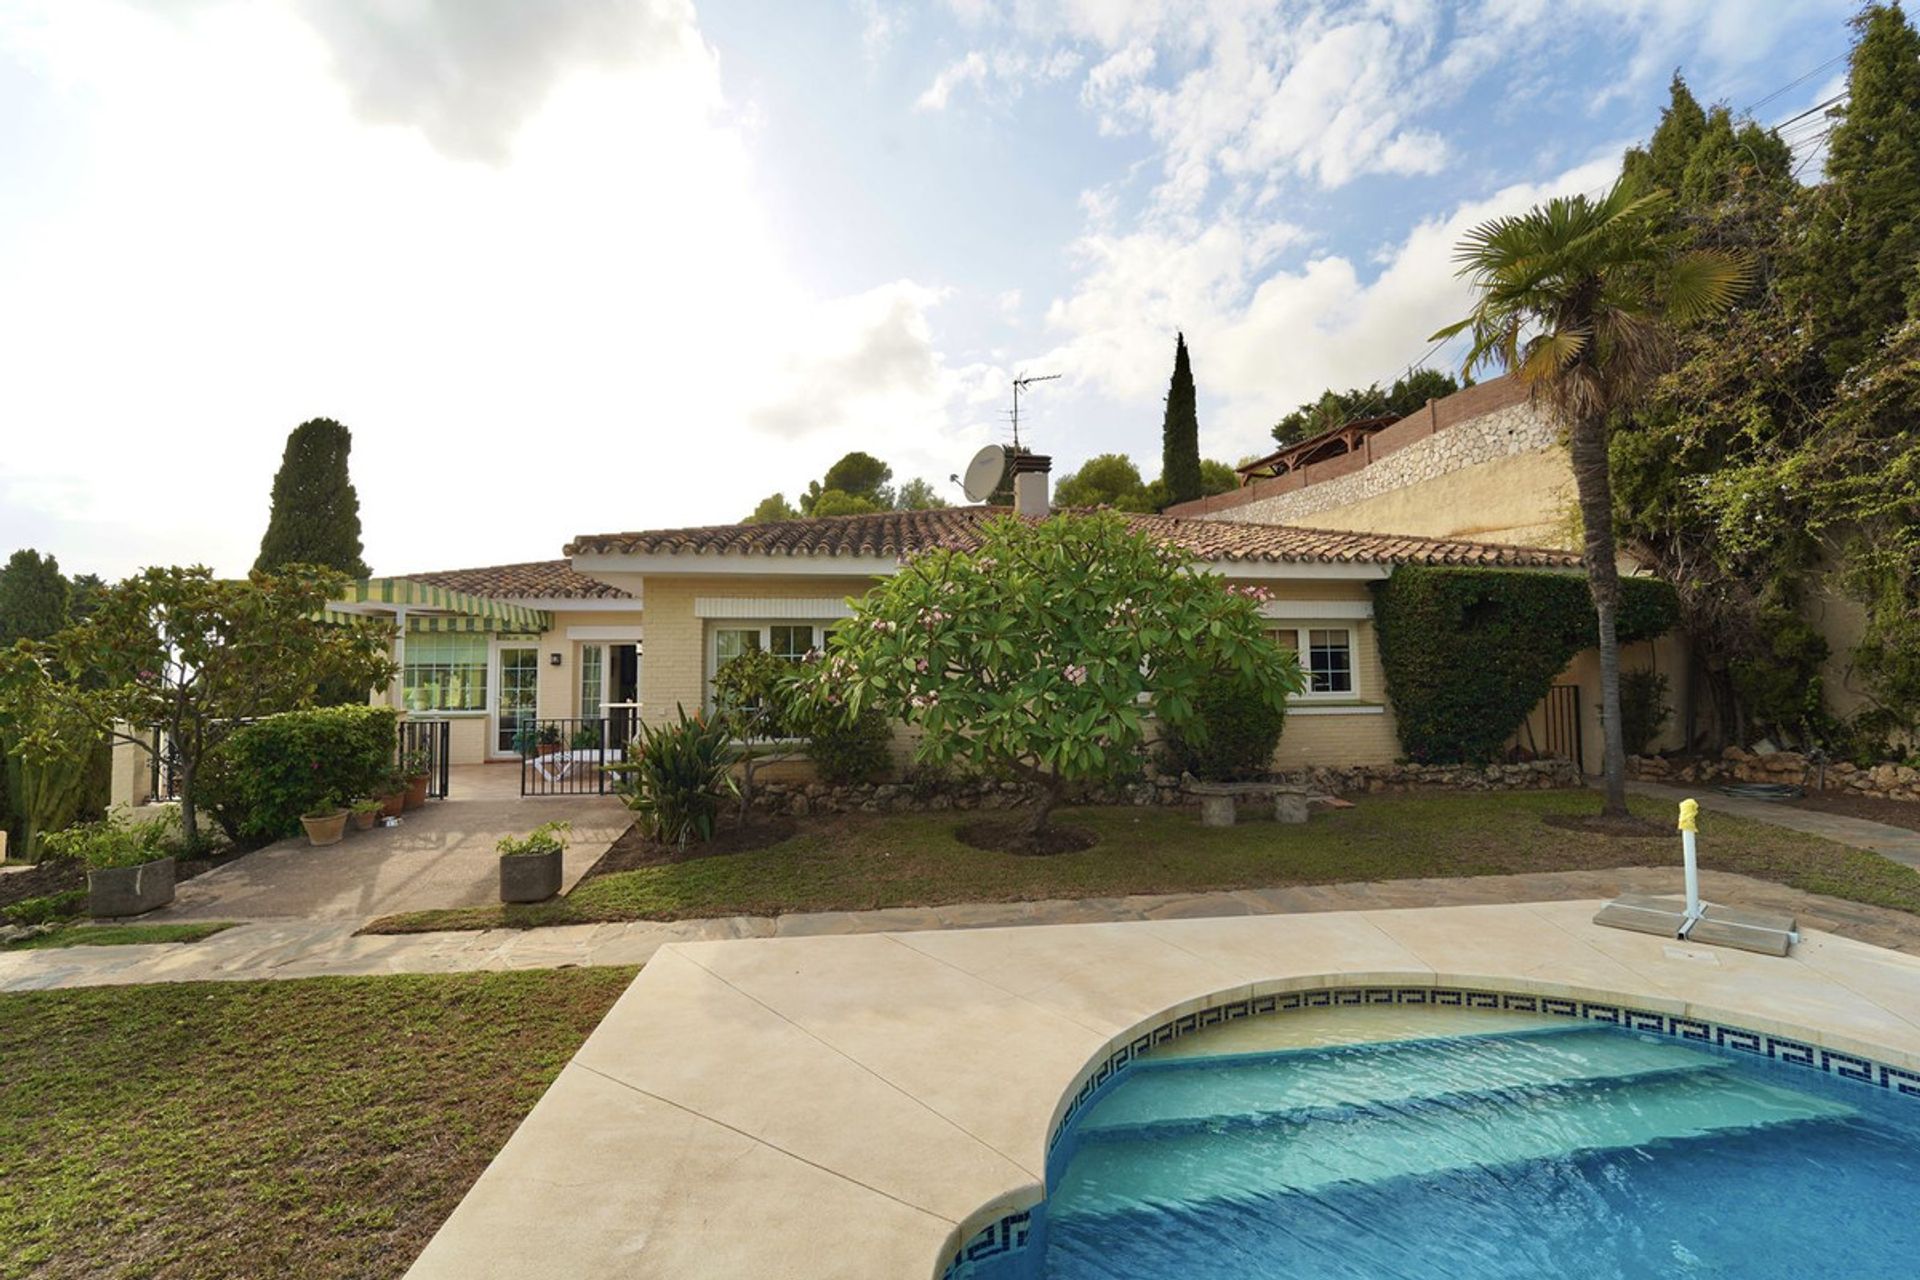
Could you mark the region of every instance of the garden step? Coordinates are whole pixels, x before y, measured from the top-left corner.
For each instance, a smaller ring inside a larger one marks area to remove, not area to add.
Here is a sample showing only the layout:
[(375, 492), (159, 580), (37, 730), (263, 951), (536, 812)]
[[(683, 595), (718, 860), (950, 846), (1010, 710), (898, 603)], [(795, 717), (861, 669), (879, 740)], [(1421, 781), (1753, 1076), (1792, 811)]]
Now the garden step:
[(1129, 1142), (1095, 1140), (1078, 1149), (1051, 1201), (1050, 1213), (1073, 1218), (1136, 1209), (1142, 1204), (1261, 1198), (1328, 1187), (1564, 1158), (1582, 1152), (1639, 1146), (1853, 1115), (1846, 1105), (1745, 1078), (1722, 1066), (1518, 1092), (1459, 1094), (1431, 1101), (1376, 1103), (1218, 1131), (1188, 1128)]
[(1139, 1066), (1124, 1085), (1094, 1107), (1075, 1129), (1085, 1142), (1123, 1136), (1151, 1128), (1270, 1122), (1309, 1110), (1411, 1102), (1445, 1096), (1715, 1067), (1719, 1059), (1679, 1044), (1575, 1024), (1565, 1029), (1431, 1041), (1394, 1042), (1326, 1049), (1156, 1063)]

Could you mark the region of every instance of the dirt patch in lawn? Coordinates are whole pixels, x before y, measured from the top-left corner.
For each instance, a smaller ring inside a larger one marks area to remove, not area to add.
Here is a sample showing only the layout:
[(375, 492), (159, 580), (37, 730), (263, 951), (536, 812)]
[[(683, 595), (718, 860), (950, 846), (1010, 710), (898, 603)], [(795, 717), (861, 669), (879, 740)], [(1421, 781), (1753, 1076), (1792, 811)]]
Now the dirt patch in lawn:
[(1792, 807), (1813, 810), (1877, 822), (1920, 832), (1920, 802), (1867, 796), (1846, 792), (1822, 792), (1809, 794), (1791, 802)]
[(1666, 838), (1675, 835), (1677, 829), (1673, 826), (1639, 816), (1613, 817), (1596, 814), (1548, 814), (1542, 816), (1542, 823), (1563, 830), (1575, 831), (1617, 839)]
[(84, 865), (73, 857), (46, 860), (25, 870), (9, 871), (0, 875), (0, 909), (31, 899), (86, 889), (86, 874)]
[(781, 816), (760, 819), (745, 827), (731, 821), (717, 831), (713, 840), (681, 847), (654, 839), (644, 834), (637, 825), (629, 827), (582, 877), (581, 883), (609, 874), (770, 848), (792, 838), (799, 829), (794, 818)]
[(976, 849), (1025, 856), (1050, 856), (1084, 851), (1098, 844), (1098, 834), (1083, 828), (1061, 824), (1051, 824), (1032, 836), (1024, 819), (1013, 820), (980, 820), (963, 825), (954, 833), (962, 843)]

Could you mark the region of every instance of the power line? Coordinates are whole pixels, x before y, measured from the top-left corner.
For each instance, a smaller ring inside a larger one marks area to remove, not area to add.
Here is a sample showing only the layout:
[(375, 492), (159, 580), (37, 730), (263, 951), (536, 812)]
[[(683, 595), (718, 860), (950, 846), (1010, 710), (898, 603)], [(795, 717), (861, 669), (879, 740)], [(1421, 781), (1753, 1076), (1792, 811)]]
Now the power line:
[(1847, 60), (1850, 55), (1850, 50), (1836, 55), (1800, 76), (1751, 103), (1743, 109), (1743, 114), (1751, 115), (1757, 108), (1779, 97), (1831, 67)]

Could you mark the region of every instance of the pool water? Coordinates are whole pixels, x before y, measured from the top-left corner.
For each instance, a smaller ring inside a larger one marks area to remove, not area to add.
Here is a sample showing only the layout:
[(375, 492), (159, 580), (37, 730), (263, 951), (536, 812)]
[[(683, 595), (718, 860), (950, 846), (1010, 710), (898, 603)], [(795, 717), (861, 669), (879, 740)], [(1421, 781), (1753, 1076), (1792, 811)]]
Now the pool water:
[(1448, 1024), (1437, 1037), (1377, 1040), (1382, 1028), (1328, 1019), (1323, 1035), (1304, 1022), (1306, 1047), (1270, 1048), (1247, 1025), (1138, 1063), (1076, 1119), (1062, 1145), (1044, 1212), (1038, 1272), (1051, 1280), (1108, 1278), (1552, 1277), (1907, 1277), (1920, 1275), (1920, 1103), (1789, 1067), (1604, 1025), (1491, 1017), (1472, 1028)]

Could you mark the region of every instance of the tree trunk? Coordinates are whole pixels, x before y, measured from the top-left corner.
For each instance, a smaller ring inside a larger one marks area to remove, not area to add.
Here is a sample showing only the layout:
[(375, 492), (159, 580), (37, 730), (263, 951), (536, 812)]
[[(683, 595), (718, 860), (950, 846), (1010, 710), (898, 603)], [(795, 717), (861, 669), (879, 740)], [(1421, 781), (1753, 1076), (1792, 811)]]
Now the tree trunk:
[(1589, 586), (1598, 621), (1598, 645), (1600, 668), (1604, 795), (1602, 817), (1626, 817), (1625, 755), (1620, 703), (1620, 674), (1616, 619), (1620, 590), (1616, 557), (1608, 451), (1608, 430), (1605, 415), (1592, 415), (1571, 425), (1570, 452), (1584, 532), (1584, 559)]
[(187, 850), (193, 851), (198, 849), (197, 806), (195, 792), (195, 760), (183, 755), (179, 767), (178, 785), (180, 797), (180, 809), (183, 834)]
[(1037, 849), (1040, 836), (1045, 829), (1052, 812), (1060, 801), (1062, 785), (1057, 775), (1043, 780), (1041, 793), (1029, 818), (1024, 831), (1024, 839)]

